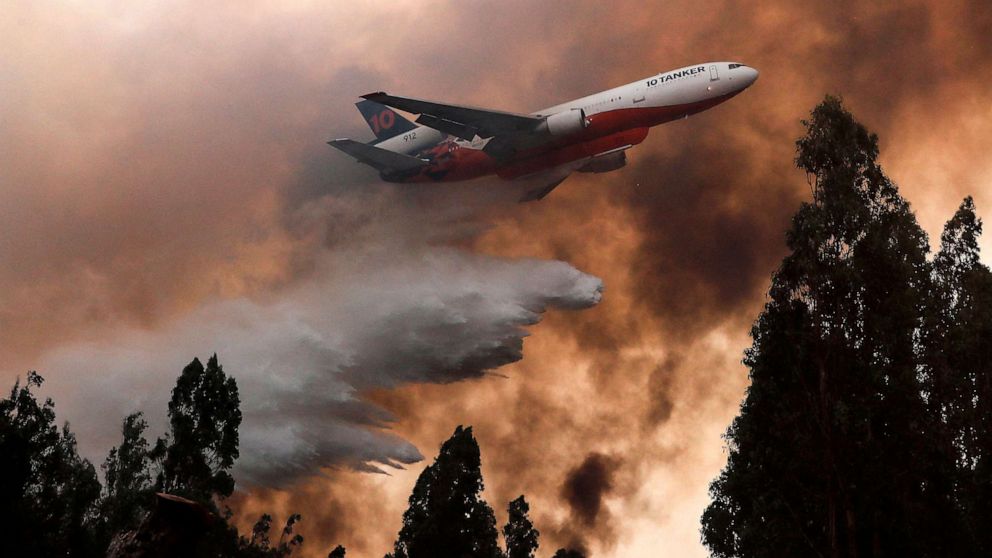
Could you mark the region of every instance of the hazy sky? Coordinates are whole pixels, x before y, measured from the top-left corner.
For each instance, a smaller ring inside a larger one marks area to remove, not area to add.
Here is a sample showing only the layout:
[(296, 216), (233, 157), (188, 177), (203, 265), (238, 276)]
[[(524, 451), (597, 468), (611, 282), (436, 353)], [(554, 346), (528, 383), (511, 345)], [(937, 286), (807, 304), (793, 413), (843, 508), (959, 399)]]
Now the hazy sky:
[[(144, 409), (157, 434), (164, 424), (167, 393), (184, 363), (215, 351), (241, 387), (245, 408), (239, 481), (251, 491), (237, 496), (239, 517), (247, 523), (262, 511), (303, 513), (304, 556), (325, 556), (332, 544), (346, 544), (350, 556), (380, 556), (389, 549), (421, 463), (393, 468), (434, 453), (457, 424), (472, 424), (481, 445), (487, 496), (502, 523), (509, 499), (527, 494), (546, 556), (560, 545), (579, 544), (604, 557), (704, 556), (697, 531), (708, 484), (725, 462), (721, 435), (741, 402), (747, 374), (740, 361), (771, 274), (782, 256), (789, 217), (810, 194), (806, 178), (791, 165), (800, 122), (825, 93), (840, 94), (857, 117), (880, 136), (882, 164), (912, 204), (933, 241), (964, 195), (974, 195), (981, 217), (992, 207), (992, 13), (983, 2), (724, 2), (692, 0), (645, 6), (643, 2), (240, 2), (135, 4), (122, 2), (5, 2), (0, 11), (0, 380), (7, 386), (28, 369), (38, 369), (62, 419), (70, 420), (85, 454), (101, 462), (125, 413)], [(372, 137), (353, 105), (358, 95), (375, 90), (525, 112), (685, 65), (712, 60), (736, 60), (760, 69), (761, 78), (745, 93), (706, 113), (655, 129), (618, 173), (573, 176), (543, 202), (517, 206), (498, 181), (419, 187), (381, 185), (374, 174), (323, 143), (332, 137)]]

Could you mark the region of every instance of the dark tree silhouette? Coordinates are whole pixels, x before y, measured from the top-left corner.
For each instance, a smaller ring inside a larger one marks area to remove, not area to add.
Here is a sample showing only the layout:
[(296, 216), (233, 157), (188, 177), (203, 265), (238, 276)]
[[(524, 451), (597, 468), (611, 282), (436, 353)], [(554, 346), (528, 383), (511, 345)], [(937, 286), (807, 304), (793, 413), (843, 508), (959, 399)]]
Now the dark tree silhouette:
[(938, 440), (944, 453), (943, 470), (945, 476), (953, 485), (966, 524), (973, 556), (992, 556), (992, 532), (987, 528), (992, 520), (992, 273), (980, 262), (978, 242), (982, 229), (972, 198), (968, 196), (947, 223), (941, 236), (941, 247), (934, 259), (934, 291), (930, 301), (926, 342), (926, 377), (931, 413), (944, 418), (944, 435)]
[(95, 530), (91, 520), (100, 489), (94, 466), (77, 454), (75, 437), (66, 423), (60, 431), (55, 425), (54, 404), (50, 398), (40, 405), (31, 390), (42, 386), (43, 378), (31, 371), (23, 388), (17, 381), (7, 399), (0, 400), (0, 520), (4, 534), (0, 538), (0, 556), (62, 556), (77, 557), (101, 555), (103, 549), (97, 547)]
[(346, 550), (342, 545), (338, 545), (329, 553), (327, 558), (345, 558), (346, 554)]
[(258, 521), (253, 525), (251, 535), (248, 544), (254, 546), (267, 549), (270, 545), (269, 533), (271, 529), (272, 516), (266, 513), (261, 515)]
[(237, 553), (237, 558), (283, 558), (292, 554), (303, 542), (303, 536), (294, 533), (295, 525), (301, 518), (300, 514), (291, 514), (282, 531), (279, 541), (274, 546), (271, 542), (269, 533), (271, 529), (272, 517), (268, 514), (263, 514), (253, 526), (250, 538), (240, 537)]
[(409, 507), (403, 517), (403, 524), (394, 548), (393, 558), (498, 558), (502, 555), (497, 542), (497, 532), (494, 512), (481, 497), (483, 486), (480, 451), (471, 429), (458, 426), (450, 439), (444, 442), (434, 463), (426, 468), (419, 477), (409, 500)]
[(522, 494), (521, 496), (509, 503), (507, 524), (503, 528), (503, 533), (506, 546), (506, 553), (508, 558), (533, 558), (538, 546), (539, 533), (528, 516), (529, 506)]
[(578, 550), (573, 549), (559, 548), (555, 553), (552, 558), (586, 558), (585, 554)]
[(169, 405), (170, 431), (168, 437), (157, 444), (157, 455), (164, 456), (161, 474), (157, 483), (159, 489), (206, 503), (211, 503), (214, 497), (227, 497), (233, 492), (234, 480), (228, 471), (238, 456), (238, 431), (242, 418), (237, 385), (234, 379), (225, 375), (215, 353), (208, 361), (205, 369), (197, 358), (184, 368), (173, 391)]
[(939, 418), (928, 412), (920, 379), (920, 340), (924, 335), (924, 303), (931, 287), (927, 240), (905, 200), (877, 163), (877, 138), (856, 121), (837, 98), (828, 97), (812, 111), (805, 136), (797, 141), (797, 166), (806, 172), (813, 186), (813, 202), (802, 204), (786, 237), (791, 251), (773, 278), (769, 301), (752, 330), (753, 344), (745, 356), (752, 380), (741, 410), (728, 432), (729, 464), (711, 486), (713, 501), (703, 515), (703, 540), (715, 556), (958, 556), (961, 540), (952, 494), (940, 477)]
[(100, 503), (100, 509), (102, 520), (103, 539), (108, 542), (113, 535), (121, 531), (136, 528), (149, 508), (153, 492), (150, 449), (148, 441), (143, 436), (148, 424), (141, 413), (137, 412), (127, 416), (122, 423), (122, 443), (111, 449), (102, 467), (105, 480), (104, 495)]
[[(169, 405), (171, 433), (151, 450), (143, 434), (148, 425), (140, 412), (123, 419), (121, 444), (111, 449), (103, 465), (106, 482), (103, 494), (93, 466), (77, 454), (75, 438), (66, 423), (61, 431), (55, 427), (54, 403), (49, 399), (40, 405), (31, 390), (42, 386), (43, 378), (31, 371), (24, 386), (16, 382), (9, 397), (0, 401), (0, 524), (5, 528), (0, 540), (0, 556), (64, 556), (70, 558), (96, 556), (153, 556), (181, 554), (191, 558), (222, 556), (238, 558), (285, 558), (303, 543), (303, 537), (293, 531), (302, 516), (292, 513), (275, 544), (270, 541), (271, 516), (263, 515), (247, 539), (228, 523), (229, 514), (219, 515), (213, 498), (230, 495), (234, 483), (228, 472), (238, 455), (238, 429), (241, 419), (237, 388), (234, 379), (225, 376), (214, 354), (205, 369), (196, 359), (180, 375)], [(200, 502), (169, 494), (154, 495), (153, 473), (160, 470), (156, 485), (197, 498)], [(345, 552), (340, 546), (331, 555), (340, 558)]]

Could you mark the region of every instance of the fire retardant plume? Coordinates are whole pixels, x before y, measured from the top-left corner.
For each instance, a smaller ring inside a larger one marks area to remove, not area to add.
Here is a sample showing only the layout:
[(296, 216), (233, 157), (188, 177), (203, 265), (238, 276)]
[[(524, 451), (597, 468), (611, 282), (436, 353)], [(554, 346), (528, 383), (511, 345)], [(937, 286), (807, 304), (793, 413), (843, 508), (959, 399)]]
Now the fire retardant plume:
[(411, 443), (385, 430), (396, 417), (362, 398), (362, 391), (411, 383), (447, 383), (479, 377), (489, 371), (522, 358), (526, 327), (537, 323), (547, 308), (576, 310), (593, 306), (601, 299), (602, 282), (561, 261), (494, 258), (446, 245), (465, 233), (452, 233), (449, 218), (471, 223), (472, 201), (461, 196), (458, 207), (437, 199), (428, 215), (414, 208), (414, 197), (389, 192), (376, 194), (340, 193), (319, 199), (320, 208), (307, 207), (309, 223), (322, 229), (345, 217), (335, 212), (346, 207), (350, 233), (313, 243), (307, 278), (262, 300), (240, 298), (208, 303), (154, 331), (124, 330), (104, 341), (66, 346), (44, 358), (41, 368), (55, 379), (82, 374), (95, 379), (80, 388), (80, 404), (68, 399), (61, 407), (88, 438), (112, 443), (119, 417), (135, 410), (135, 395), (150, 418), (160, 413), (182, 359), (216, 351), (241, 388), (243, 417), (237, 479), (247, 485), (280, 486), (324, 468), (343, 465), (372, 473), (417, 462), (423, 457)]

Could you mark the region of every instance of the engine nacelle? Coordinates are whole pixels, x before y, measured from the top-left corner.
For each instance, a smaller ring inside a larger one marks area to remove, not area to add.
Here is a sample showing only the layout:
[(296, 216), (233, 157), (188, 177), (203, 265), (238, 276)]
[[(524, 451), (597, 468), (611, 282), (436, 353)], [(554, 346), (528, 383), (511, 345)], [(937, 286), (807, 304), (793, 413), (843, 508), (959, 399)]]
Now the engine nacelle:
[(594, 158), (585, 165), (577, 170), (578, 172), (589, 173), (603, 173), (613, 171), (621, 168), (626, 165), (627, 160), (625, 151), (616, 152)]
[(540, 127), (541, 131), (548, 133), (555, 137), (564, 137), (581, 131), (587, 127), (589, 123), (583, 109), (574, 109), (553, 114), (547, 117)]

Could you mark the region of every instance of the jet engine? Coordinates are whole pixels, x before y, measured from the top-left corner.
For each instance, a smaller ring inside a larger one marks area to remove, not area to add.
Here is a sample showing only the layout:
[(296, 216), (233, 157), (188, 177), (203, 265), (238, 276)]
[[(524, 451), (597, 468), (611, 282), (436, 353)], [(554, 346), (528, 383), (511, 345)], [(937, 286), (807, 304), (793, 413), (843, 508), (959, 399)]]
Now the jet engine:
[(612, 153), (594, 158), (585, 165), (577, 170), (578, 172), (589, 173), (603, 173), (613, 171), (621, 168), (626, 165), (627, 160), (625, 151), (621, 151)]
[(588, 126), (589, 122), (583, 109), (574, 109), (549, 115), (540, 126), (539, 130), (556, 137), (564, 137), (581, 131)]

